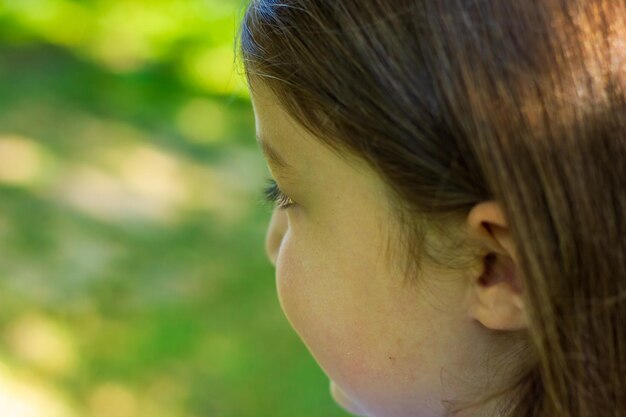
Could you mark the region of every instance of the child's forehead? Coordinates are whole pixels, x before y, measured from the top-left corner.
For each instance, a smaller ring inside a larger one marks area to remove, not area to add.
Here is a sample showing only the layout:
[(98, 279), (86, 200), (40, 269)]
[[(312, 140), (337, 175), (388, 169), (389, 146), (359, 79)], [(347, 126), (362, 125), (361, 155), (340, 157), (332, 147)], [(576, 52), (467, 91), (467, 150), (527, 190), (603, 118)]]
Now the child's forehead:
[(260, 79), (256, 78), (250, 82), (250, 94), (252, 99), (253, 105), (274, 106), (280, 105), (279, 100), (277, 96), (266, 82)]

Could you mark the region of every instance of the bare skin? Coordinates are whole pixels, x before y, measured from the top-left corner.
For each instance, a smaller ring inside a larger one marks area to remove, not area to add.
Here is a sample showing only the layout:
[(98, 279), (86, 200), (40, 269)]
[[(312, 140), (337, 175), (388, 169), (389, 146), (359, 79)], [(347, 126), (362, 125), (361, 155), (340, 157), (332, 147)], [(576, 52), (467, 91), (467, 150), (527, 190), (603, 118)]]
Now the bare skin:
[[(442, 401), (460, 398), (472, 388), (480, 392), (489, 388), (485, 362), (488, 355), (506, 348), (506, 344), (493, 345), (493, 332), (516, 332), (527, 327), (520, 287), (514, 272), (516, 261), (506, 222), (497, 202), (484, 202), (475, 206), (466, 219), (467, 231), (484, 250), (469, 270), (452, 272), (426, 267), (418, 285), (408, 285), (399, 267), (387, 261), (383, 255), (393, 217), (385, 195), (385, 185), (377, 174), (362, 162), (346, 160), (333, 153), (287, 115), (271, 92), (258, 83), (252, 93), (258, 135), (294, 168), (289, 172), (268, 160), (268, 166), (279, 187), (294, 202), (288, 208), (275, 210), (268, 230), (266, 247), (269, 259), (276, 266), (276, 282), (280, 303), (287, 318), (331, 381), (331, 392), (337, 402), (355, 414), (373, 417), (443, 417), (447, 411)], [(497, 255), (495, 266), (487, 272), (484, 260), (489, 252)], [(502, 383), (491, 376), (493, 386)]]

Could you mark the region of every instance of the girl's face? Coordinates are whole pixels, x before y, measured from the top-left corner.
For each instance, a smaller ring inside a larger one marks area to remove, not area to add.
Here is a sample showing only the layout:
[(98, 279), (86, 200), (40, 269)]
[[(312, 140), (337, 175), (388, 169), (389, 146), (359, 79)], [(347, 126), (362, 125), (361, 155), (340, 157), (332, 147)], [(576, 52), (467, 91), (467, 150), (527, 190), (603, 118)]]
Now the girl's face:
[[(408, 283), (399, 266), (385, 258), (387, 243), (394, 244), (394, 223), (383, 183), (376, 173), (363, 163), (346, 161), (329, 150), (293, 121), (279, 105), (275, 96), (263, 85), (257, 84), (252, 94), (257, 130), (271, 172), (279, 187), (294, 202), (288, 208), (275, 210), (269, 226), (266, 245), (268, 256), (276, 268), (276, 284), (280, 302), (286, 317), (330, 379), (332, 395), (339, 404), (355, 414), (374, 417), (444, 416), (441, 399), (454, 399), (456, 376), (466, 384), (476, 375), (465, 364), (479, 362), (480, 343), (477, 326), (468, 313), (468, 287), (460, 277), (425, 267), (419, 284)], [(272, 159), (276, 154), (283, 159), (283, 166)]]

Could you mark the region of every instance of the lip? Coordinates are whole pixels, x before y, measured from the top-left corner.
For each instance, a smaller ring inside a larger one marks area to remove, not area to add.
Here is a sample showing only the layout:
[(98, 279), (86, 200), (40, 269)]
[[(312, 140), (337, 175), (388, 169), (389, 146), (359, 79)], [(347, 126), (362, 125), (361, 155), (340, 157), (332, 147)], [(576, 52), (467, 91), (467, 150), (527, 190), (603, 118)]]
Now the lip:
[(363, 410), (353, 401), (347, 397), (347, 396), (335, 382), (331, 380), (330, 384), (330, 388), (331, 394), (334, 400), (343, 408), (349, 412), (356, 415), (362, 416), (366, 416)]

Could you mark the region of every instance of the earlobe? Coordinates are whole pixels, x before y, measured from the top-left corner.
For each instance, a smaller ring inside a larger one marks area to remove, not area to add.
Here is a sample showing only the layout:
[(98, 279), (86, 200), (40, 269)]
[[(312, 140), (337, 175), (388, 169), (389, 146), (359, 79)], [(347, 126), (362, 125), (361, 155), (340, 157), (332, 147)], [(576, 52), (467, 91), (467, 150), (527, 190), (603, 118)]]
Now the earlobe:
[(487, 265), (483, 273), (473, 284), (475, 291), (472, 316), (484, 326), (492, 330), (511, 331), (527, 328), (527, 322), (524, 305), (522, 299), (522, 290), (516, 276), (515, 267), (510, 260), (502, 259), (494, 261), (492, 265)]
[(477, 240), (482, 249), (479, 261), (483, 264), (477, 275), (471, 277), (472, 297), (470, 315), (484, 326), (492, 330), (509, 331), (520, 330), (526, 328), (528, 324), (522, 299), (523, 293), (523, 287), (521, 278), (518, 272), (516, 251), (510, 236), (506, 219), (499, 205), (495, 202), (490, 201), (477, 204), (470, 212), (467, 219), (467, 223), (470, 234)]
[(479, 306), (474, 315), (475, 319), (487, 328), (494, 330), (509, 331), (521, 330), (529, 327), (524, 313), (524, 309), (508, 300), (507, 290), (500, 288), (493, 288), (486, 291), (491, 292), (483, 297), (492, 304)]

